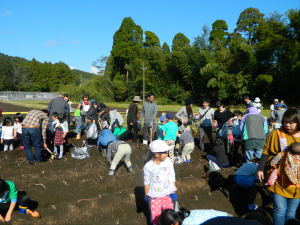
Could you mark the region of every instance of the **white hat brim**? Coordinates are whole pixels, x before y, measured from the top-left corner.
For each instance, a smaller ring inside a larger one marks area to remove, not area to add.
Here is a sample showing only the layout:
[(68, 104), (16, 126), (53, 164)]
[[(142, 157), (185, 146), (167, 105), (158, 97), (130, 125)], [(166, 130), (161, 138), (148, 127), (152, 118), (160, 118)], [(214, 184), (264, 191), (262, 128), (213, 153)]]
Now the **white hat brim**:
[(151, 151), (151, 152), (156, 153), (160, 153), (172, 150), (175, 146), (176, 145), (173, 145), (169, 146), (165, 147), (167, 148), (161, 149), (158, 151), (154, 151), (156, 152)]

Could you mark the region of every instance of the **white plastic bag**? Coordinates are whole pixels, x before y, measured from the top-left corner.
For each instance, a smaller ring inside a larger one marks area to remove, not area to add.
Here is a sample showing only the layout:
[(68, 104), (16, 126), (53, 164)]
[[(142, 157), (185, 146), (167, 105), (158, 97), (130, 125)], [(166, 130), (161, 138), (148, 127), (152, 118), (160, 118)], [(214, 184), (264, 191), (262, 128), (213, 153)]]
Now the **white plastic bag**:
[(74, 145), (73, 144), (73, 149), (71, 153), (71, 157), (72, 157), (79, 160), (81, 159), (90, 158), (90, 149), (91, 147), (89, 146), (77, 147)]
[(182, 164), (180, 163), (184, 162), (183, 157), (179, 155), (175, 157), (174, 158), (174, 164)]
[(208, 172), (212, 172), (215, 171), (220, 170), (220, 167), (214, 162), (210, 160), (209, 161), (209, 168)]
[(90, 127), (87, 132), (87, 138), (90, 139), (97, 139), (98, 137), (98, 132), (97, 127), (95, 123), (93, 123)]

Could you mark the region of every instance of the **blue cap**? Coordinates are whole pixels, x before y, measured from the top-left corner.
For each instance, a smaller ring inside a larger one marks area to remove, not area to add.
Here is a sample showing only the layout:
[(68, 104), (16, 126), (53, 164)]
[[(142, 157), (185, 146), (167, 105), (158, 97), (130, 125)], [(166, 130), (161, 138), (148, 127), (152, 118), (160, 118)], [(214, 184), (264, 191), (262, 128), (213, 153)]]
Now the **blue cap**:
[(282, 108), (283, 107), (282, 103), (277, 103), (276, 107), (281, 107)]
[(160, 119), (160, 121), (165, 121), (166, 120), (166, 116), (161, 116)]
[(170, 112), (166, 114), (166, 118), (169, 119), (173, 119), (174, 117), (173, 113)]

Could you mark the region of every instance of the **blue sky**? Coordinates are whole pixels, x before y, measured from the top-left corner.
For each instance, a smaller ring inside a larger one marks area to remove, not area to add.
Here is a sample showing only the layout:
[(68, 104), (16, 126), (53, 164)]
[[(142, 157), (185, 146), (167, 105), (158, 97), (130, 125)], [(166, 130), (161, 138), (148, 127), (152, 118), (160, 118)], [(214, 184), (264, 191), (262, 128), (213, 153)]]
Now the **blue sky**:
[(299, 0), (254, 0), (250, 1), (238, 0), (216, 0), (212, 1), (196, 0), (161, 0), (144, 1), (132, 0), (127, 1), (121, 0), (102, 1), (98, 0), (72, 0), (54, 0), (48, 1), (32, 0), (28, 1), (20, 0), (1, 0), (0, 5), (0, 52), (9, 55), (22, 57), (30, 60), (34, 57), (38, 61), (42, 62), (46, 61), (54, 63), (61, 61), (77, 69), (93, 73), (92, 62), (103, 56), (109, 56), (112, 46), (114, 33), (120, 26), (123, 18), (130, 17), (145, 31), (153, 31), (159, 38), (162, 45), (165, 41), (170, 46), (175, 35), (179, 32), (184, 33), (193, 43), (193, 38), (200, 34), (202, 27), (206, 24), (210, 27), (215, 20), (222, 19), (226, 21), (231, 33), (235, 27), (240, 13), (245, 9), (249, 7), (257, 8), (266, 15), (275, 11), (284, 14), (288, 9), (299, 8)]

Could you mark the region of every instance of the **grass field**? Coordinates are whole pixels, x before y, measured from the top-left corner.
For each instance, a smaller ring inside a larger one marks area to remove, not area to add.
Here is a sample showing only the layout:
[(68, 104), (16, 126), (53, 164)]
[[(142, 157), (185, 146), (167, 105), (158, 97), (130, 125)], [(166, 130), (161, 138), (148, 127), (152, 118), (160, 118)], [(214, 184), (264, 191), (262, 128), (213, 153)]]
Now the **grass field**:
[[(35, 101), (9, 101), (10, 104), (13, 104), (22, 106), (35, 108), (40, 109), (46, 108), (48, 105), (49, 101), (39, 101), (33, 100)], [(159, 111), (170, 112), (175, 112), (179, 111), (182, 106), (178, 105), (158, 105), (158, 109)], [(128, 108), (129, 104), (130, 103), (119, 103), (114, 102), (110, 103), (104, 103), (109, 107), (124, 108)], [(262, 115), (266, 117), (270, 117), (270, 110), (263, 110), (261, 113)], [(230, 110), (232, 111), (237, 109), (242, 111), (243, 112), (247, 109), (244, 107), (238, 107), (240, 108), (235, 107), (231, 107)], [(200, 107), (194, 106), (193, 109), (194, 112), (198, 112), (198, 111)], [(142, 107), (142, 103), (141, 103), (138, 106), (140, 110)], [(79, 102), (73, 102), (74, 105), (79, 104)], [(215, 110), (216, 110), (216, 108), (212, 108)], [(5, 102), (7, 101), (2, 101)]]

